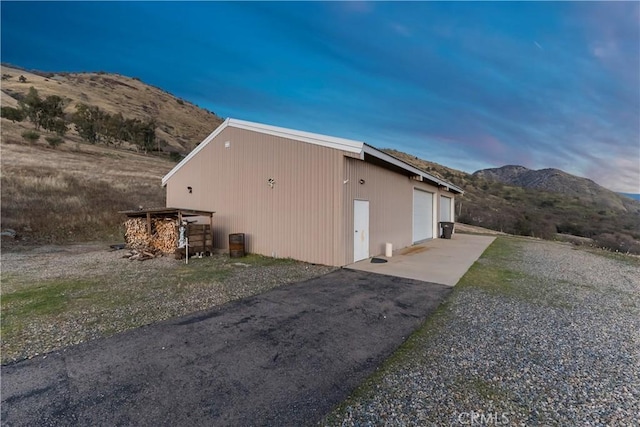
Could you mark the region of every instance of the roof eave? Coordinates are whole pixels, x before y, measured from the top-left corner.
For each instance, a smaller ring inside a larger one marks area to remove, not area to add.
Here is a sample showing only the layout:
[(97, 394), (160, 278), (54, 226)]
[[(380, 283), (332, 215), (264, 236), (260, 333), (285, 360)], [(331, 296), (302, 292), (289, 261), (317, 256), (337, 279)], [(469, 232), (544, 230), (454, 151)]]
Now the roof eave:
[(290, 129), (235, 119), (228, 118), (220, 125), (180, 162), (161, 179), (163, 188), (170, 178), (228, 126), (300, 141), (357, 154), (363, 160), (365, 153), (419, 176), (441, 187), (445, 187), (454, 193), (465, 194), (462, 189), (446, 181), (440, 179), (408, 164), (363, 142)]
[(464, 194), (464, 191), (460, 188), (448, 182), (429, 174), (395, 157), (381, 151), (369, 145), (364, 144), (363, 152), (384, 161), (394, 165), (423, 178), (441, 187), (446, 187), (449, 191), (460, 194)]

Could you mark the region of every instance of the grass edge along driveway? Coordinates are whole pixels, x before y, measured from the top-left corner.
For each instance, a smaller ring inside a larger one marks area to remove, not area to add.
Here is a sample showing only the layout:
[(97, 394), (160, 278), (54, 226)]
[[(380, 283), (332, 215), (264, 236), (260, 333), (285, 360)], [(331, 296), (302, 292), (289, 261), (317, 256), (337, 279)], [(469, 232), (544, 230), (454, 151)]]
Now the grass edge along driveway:
[(640, 350), (640, 259), (605, 252), (576, 249), (569, 245), (523, 238), (499, 237), (463, 277), (449, 297), (397, 351), (348, 398), (334, 409), (320, 424), (329, 426), (384, 425), (485, 425), (579, 425), (590, 424), (631, 425), (640, 411), (640, 365), (637, 358)]

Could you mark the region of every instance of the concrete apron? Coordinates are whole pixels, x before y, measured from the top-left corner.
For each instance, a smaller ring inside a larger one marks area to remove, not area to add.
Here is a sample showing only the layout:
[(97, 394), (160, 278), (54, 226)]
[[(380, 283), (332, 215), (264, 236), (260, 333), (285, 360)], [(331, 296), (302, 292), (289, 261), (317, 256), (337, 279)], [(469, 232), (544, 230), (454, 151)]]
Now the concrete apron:
[(385, 263), (372, 263), (370, 258), (355, 263), (344, 267), (351, 269), (447, 285), (454, 286), (493, 241), (496, 237), (455, 233), (451, 239), (434, 239), (405, 248), (394, 251), (392, 257), (375, 256), (388, 261)]

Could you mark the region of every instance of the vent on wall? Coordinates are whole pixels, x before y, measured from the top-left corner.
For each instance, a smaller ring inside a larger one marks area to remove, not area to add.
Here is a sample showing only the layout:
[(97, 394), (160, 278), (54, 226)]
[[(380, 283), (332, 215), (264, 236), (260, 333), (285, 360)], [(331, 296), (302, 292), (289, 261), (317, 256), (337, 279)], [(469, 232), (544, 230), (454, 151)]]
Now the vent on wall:
[(231, 144), (231, 142), (230, 141), (226, 141), (224, 144), (225, 149), (226, 148), (230, 148)]

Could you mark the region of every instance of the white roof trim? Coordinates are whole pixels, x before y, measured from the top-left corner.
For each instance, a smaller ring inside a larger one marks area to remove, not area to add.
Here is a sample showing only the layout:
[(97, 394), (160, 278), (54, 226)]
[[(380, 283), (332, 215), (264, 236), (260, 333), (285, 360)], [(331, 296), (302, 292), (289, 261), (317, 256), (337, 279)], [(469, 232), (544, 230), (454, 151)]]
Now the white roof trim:
[(208, 136), (190, 153), (169, 172), (162, 179), (162, 185), (165, 186), (168, 180), (185, 164), (198, 153), (228, 126), (290, 139), (340, 150), (360, 155), (363, 159), (365, 153), (422, 177), (436, 184), (462, 194), (463, 190), (449, 183), (424, 172), (394, 157), (372, 147), (363, 142), (279, 127), (252, 122), (228, 118)]
[(229, 119), (229, 126), (295, 140), (323, 146), (353, 153), (361, 153), (364, 143), (359, 141), (352, 140), (324, 135), (290, 129), (234, 119)]

